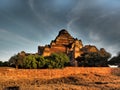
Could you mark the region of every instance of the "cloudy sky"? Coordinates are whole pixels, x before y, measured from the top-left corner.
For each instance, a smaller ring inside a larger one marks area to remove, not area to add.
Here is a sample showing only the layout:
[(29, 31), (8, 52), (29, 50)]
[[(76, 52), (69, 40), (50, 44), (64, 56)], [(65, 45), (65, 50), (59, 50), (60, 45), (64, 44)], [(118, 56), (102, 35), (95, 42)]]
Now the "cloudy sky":
[(4, 61), (7, 60), (13, 55), (23, 50), (27, 52), (33, 53), (37, 52), (37, 47), (38, 45), (42, 45), (49, 44), (51, 40), (53, 40), (57, 35), (60, 30), (64, 28), (67, 29), (70, 34), (74, 37), (80, 39), (82, 39), (84, 45), (86, 44), (90, 44), (95, 45), (99, 48), (103, 47), (112, 54), (114, 55), (119, 51), (120, 51), (119, 47), (120, 45), (120, 0), (0, 0), (0, 60)]

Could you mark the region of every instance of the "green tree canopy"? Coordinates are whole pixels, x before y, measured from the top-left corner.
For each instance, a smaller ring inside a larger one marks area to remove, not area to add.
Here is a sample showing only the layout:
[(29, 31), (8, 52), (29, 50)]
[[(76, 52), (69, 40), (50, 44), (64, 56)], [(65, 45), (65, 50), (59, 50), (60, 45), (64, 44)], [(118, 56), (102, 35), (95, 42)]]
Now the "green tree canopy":
[(45, 68), (46, 60), (43, 56), (37, 55), (35, 55), (35, 58), (37, 62), (37, 68)]
[(51, 56), (47, 57), (46, 56), (48, 68), (62, 68), (67, 65), (70, 61), (69, 57), (65, 54), (63, 53), (53, 53)]
[(37, 62), (34, 55), (29, 55), (25, 57), (23, 61), (23, 67), (27, 69), (36, 69), (37, 67)]
[(50, 56), (46, 57), (41, 56), (37, 54), (31, 55), (33, 54), (25, 54), (25, 52), (20, 52), (22, 53), (18, 53), (18, 54), (11, 57), (9, 61), (10, 65), (12, 66), (12, 65), (16, 67), (16, 68), (20, 68), (33, 69), (40, 68), (38, 69), (43, 68), (62, 68), (67, 65), (70, 61), (68, 56), (66, 54), (62, 53), (54, 53)]
[(102, 66), (108, 66), (107, 63), (109, 57), (110, 56), (106, 54), (106, 56), (104, 53), (104, 55), (98, 52), (88, 52), (90, 53), (85, 53), (80, 56), (82, 57), (78, 57), (76, 60), (78, 61), (78, 65), (81, 66), (93, 67)]

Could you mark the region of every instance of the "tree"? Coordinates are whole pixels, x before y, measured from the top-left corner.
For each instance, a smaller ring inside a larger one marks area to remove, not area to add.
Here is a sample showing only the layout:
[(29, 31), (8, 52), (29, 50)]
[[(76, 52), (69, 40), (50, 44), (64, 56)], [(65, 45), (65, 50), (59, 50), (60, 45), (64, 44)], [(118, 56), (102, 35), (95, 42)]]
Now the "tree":
[(93, 66), (91, 67), (104, 66), (109, 66), (107, 65), (108, 55), (104, 55), (104, 56), (100, 54), (102, 53), (96, 52), (88, 52), (90, 53), (85, 53), (80, 56), (82, 57), (78, 57), (76, 60), (78, 61), (78, 65), (81, 66), (86, 66), (90, 67)]
[(16, 55), (12, 56), (9, 60), (10, 67), (11, 66), (15, 66), (15, 68), (18, 68), (19, 63), (20, 65), (20, 60), (18, 55)]
[(8, 61), (4, 61), (2, 64), (2, 66), (6, 66), (4, 67), (8, 66), (7, 67), (9, 66), (9, 62)]
[(120, 51), (117, 56), (112, 57), (108, 62), (108, 64), (113, 65), (120, 65)]
[(37, 68), (45, 68), (46, 60), (43, 56), (37, 55), (35, 55), (35, 58), (37, 62)]
[(36, 69), (37, 67), (37, 62), (34, 55), (29, 55), (25, 57), (23, 61), (23, 68), (30, 69)]
[(12, 66), (12, 65), (16, 67), (17, 69), (18, 67), (21, 68), (31, 69), (42, 68), (62, 68), (67, 65), (68, 65), (69, 61), (70, 62), (69, 58), (66, 54), (62, 53), (55, 53), (50, 56), (46, 57), (41, 56), (37, 54), (34, 55), (30, 54), (32, 55), (27, 55), (26, 57), (25, 52), (20, 52), (22, 53), (18, 53), (18, 54), (11, 57), (9, 61), (10, 65)]
[(0, 61), (0, 67), (8, 67), (9, 66), (9, 62), (7, 61)]
[(107, 51), (103, 48), (101, 48), (99, 53), (102, 58), (103, 56), (103, 58), (108, 60), (111, 56), (112, 55), (108, 52), (105, 52)]
[(3, 66), (3, 62), (1, 60), (0, 62), (0, 66)]
[(68, 56), (66, 54), (62, 53), (54, 53), (50, 56), (45, 58), (47, 59), (46, 62), (47, 62), (46, 65), (48, 68), (62, 68), (70, 62), (70, 60)]
[(26, 56), (20, 53), (19, 53), (16, 55), (12, 56), (9, 60), (10, 67), (11, 66), (15, 66), (17, 68), (21, 68), (23, 63), (23, 61), (24, 57)]

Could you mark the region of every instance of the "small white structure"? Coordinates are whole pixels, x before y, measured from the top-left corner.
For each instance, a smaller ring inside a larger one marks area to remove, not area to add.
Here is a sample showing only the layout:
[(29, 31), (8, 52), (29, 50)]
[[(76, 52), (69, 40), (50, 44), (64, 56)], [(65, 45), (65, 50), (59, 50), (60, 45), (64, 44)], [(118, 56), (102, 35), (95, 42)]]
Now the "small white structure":
[(114, 68), (118, 68), (118, 65), (108, 65), (109, 67)]

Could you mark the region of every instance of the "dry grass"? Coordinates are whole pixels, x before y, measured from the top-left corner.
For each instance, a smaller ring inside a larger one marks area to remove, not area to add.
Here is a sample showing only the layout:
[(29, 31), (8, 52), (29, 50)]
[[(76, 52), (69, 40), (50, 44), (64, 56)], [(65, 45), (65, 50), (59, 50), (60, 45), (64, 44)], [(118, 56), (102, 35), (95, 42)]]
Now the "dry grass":
[(93, 72), (83, 73), (83, 72), (79, 74), (75, 74), (63, 77), (48, 79), (43, 79), (38, 77), (36, 78), (28, 78), (12, 79), (8, 77), (0, 77), (0, 90), (4, 90), (7, 87), (19, 87), (20, 89), (21, 90), (120, 90), (120, 78), (119, 74), (120, 69), (111, 69), (111, 74), (99, 73), (97, 73), (97, 70), (94, 74)]

